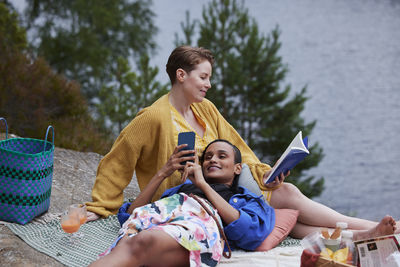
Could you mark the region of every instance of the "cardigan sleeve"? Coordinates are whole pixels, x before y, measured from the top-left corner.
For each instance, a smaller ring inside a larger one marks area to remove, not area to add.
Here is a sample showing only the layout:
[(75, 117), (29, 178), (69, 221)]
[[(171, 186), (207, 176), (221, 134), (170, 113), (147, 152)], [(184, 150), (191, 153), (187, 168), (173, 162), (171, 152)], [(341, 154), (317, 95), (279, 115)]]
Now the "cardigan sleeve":
[[(87, 209), (100, 215), (105, 217), (116, 213), (123, 202), (124, 198), (123, 192), (130, 182), (135, 171), (140, 190), (144, 188), (154, 175), (167, 161), (176, 146), (176, 142), (174, 138), (169, 108), (168, 93), (160, 98), (150, 106), (140, 111), (134, 119), (126, 126), (117, 139), (110, 151), (101, 161), (98, 167), (95, 183), (92, 192), (92, 202), (87, 202)], [(176, 171), (170, 178), (164, 180), (159, 189), (156, 193), (153, 200), (157, 199), (165, 189), (175, 186), (180, 183), (179, 172)]]
[(132, 178), (136, 164), (137, 158), (139, 157), (140, 153), (137, 148), (140, 150), (141, 144), (129, 142), (130, 136), (138, 136), (136, 128), (141, 125), (140, 119), (137, 116), (120, 134), (110, 150), (100, 162), (97, 170), (96, 179), (92, 191), (92, 202), (86, 203), (88, 210), (105, 217), (114, 214), (123, 203), (123, 191), (129, 184)]
[(146, 147), (146, 145), (153, 144), (151, 140), (155, 138), (150, 134), (142, 134), (145, 133), (153, 133), (153, 128), (157, 126), (157, 122), (151, 120), (152, 116), (148, 115), (145, 108), (135, 117), (121, 133), (113, 145), (109, 153), (100, 161), (97, 171), (96, 178), (92, 191), (92, 202), (86, 203), (88, 210), (105, 217), (116, 213), (123, 202), (124, 198), (123, 191), (129, 184), (133, 176), (137, 163), (142, 156), (142, 152)]
[(241, 152), (242, 156), (242, 162), (247, 164), (254, 178), (262, 190), (272, 190), (263, 185), (263, 175), (272, 168), (268, 164), (262, 163), (251, 149), (245, 142), (239, 134), (233, 127), (220, 113), (213, 103), (207, 100), (204, 100), (207, 105), (210, 118), (210, 123), (215, 123), (214, 127), (216, 127), (218, 134), (218, 138), (225, 139), (236, 145)]

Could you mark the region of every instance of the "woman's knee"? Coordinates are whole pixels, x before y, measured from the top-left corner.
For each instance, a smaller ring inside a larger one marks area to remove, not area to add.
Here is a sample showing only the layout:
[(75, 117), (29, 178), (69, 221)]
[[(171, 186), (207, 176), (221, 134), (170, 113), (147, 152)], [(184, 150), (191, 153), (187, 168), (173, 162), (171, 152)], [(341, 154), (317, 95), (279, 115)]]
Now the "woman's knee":
[(284, 193), (284, 194), (292, 196), (290, 195), (300, 195), (301, 193), (299, 189), (294, 185), (291, 183), (283, 183), (282, 186), (281, 186)]
[[(141, 235), (142, 232), (137, 235), (132, 237), (124, 236), (118, 243), (116, 247), (112, 249), (111, 253), (100, 259), (99, 262), (107, 263), (99, 266), (127, 266), (142, 263), (146, 260), (148, 251), (149, 251), (148, 247), (154, 242), (152, 237), (147, 235)], [(113, 264), (109, 263), (113, 261)]]
[(143, 231), (136, 235), (137, 236), (129, 237), (127, 240), (127, 244), (129, 248), (130, 254), (136, 257), (146, 257), (146, 255), (145, 255), (154, 244), (155, 244), (156, 240), (155, 236), (150, 232), (152, 231)]
[(290, 183), (283, 183), (280, 187), (272, 192), (271, 205), (275, 207), (276, 208), (288, 208), (288, 207), (292, 202), (292, 200), (298, 200), (299, 197), (302, 197), (302, 194), (300, 190), (294, 185)]
[(178, 242), (165, 232), (158, 230), (144, 230), (129, 240), (130, 256), (136, 258), (142, 265), (159, 266), (188, 266), (189, 262), (189, 252), (178, 243)]

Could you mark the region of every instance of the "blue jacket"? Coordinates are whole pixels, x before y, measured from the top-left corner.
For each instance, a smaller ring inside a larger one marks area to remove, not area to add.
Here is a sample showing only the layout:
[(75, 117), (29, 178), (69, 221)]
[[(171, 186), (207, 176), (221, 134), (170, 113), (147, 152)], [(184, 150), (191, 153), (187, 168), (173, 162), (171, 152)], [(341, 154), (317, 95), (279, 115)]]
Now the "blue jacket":
[[(267, 205), (261, 196), (258, 197), (247, 189), (243, 187), (239, 187), (241, 192), (232, 196), (228, 203), (240, 212), (240, 217), (224, 227), (224, 231), (229, 243), (231, 249), (239, 248), (246, 250), (255, 250), (271, 232), (275, 225), (275, 212), (273, 208)], [(131, 203), (126, 203), (119, 209), (118, 218), (121, 225), (129, 218), (130, 214), (126, 213)], [(183, 184), (166, 190), (163, 194), (161, 198), (171, 196), (176, 193)], [(192, 182), (188, 179), (185, 184)]]

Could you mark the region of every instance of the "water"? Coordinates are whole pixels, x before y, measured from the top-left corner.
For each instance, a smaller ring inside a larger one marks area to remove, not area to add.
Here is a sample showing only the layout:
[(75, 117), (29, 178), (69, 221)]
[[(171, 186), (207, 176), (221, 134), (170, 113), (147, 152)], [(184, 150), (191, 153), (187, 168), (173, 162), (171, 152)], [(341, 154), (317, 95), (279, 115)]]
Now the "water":
[[(317, 124), (310, 138), (310, 142), (318, 142), (326, 155), (319, 166), (310, 170), (310, 174), (320, 177), (325, 177), (326, 189), (316, 200), (344, 213), (368, 219), (377, 220), (387, 214), (393, 215), (396, 219), (400, 219), (400, 195), (398, 191), (400, 187), (400, 142), (398, 136), (400, 132), (400, 30), (400, 1), (350, 0), (326, 0), (322, 1), (310, 0), (283, 0), (277, 1), (253, 0), (244, 2), (252, 15), (257, 21), (262, 33), (269, 33), (278, 23), (282, 32), (281, 36), (282, 46), (281, 53), (284, 62), (288, 64), (290, 71), (285, 82), (292, 85), (293, 91), (299, 91), (304, 85), (308, 85), (308, 95), (312, 98), (307, 102), (303, 117), (308, 121), (317, 120)], [(158, 55), (154, 56), (153, 63), (159, 66), (162, 79), (168, 81), (164, 70), (168, 55), (174, 47), (173, 43), (175, 31), (181, 34), (180, 24), (185, 18), (185, 10), (190, 9), (192, 18), (200, 18), (203, 5), (209, 1), (187, 0), (176, 0), (172, 1), (156, 0), (154, 4), (154, 10), (157, 15), (156, 23), (160, 29), (157, 41), (160, 47)]]
[[(325, 157), (317, 168), (310, 170), (310, 174), (320, 177), (325, 177), (326, 189), (316, 200), (341, 212), (376, 221), (386, 214), (392, 214), (396, 219), (400, 219), (400, 194), (396, 191), (400, 190), (400, 142), (398, 137), (400, 130), (400, 0), (278, 0), (249, 0), (244, 2), (249, 9), (250, 15), (256, 19), (261, 32), (269, 33), (278, 23), (282, 33), (280, 39), (282, 43), (281, 53), (284, 62), (288, 64), (290, 71), (285, 82), (292, 85), (292, 91), (298, 91), (306, 84), (310, 98), (302, 115), (308, 121), (317, 120), (317, 124), (310, 138), (310, 143), (318, 142), (324, 151)], [(203, 5), (209, 2), (205, 0), (154, 0), (154, 11), (157, 15), (155, 22), (160, 31), (157, 37), (159, 47), (158, 54), (152, 56), (152, 63), (160, 67), (160, 79), (167, 83), (168, 79), (164, 70), (167, 59), (174, 46), (174, 33), (181, 33), (180, 24), (185, 18), (185, 11), (190, 9), (192, 18), (200, 18)], [(21, 9), (25, 0), (12, 1)]]

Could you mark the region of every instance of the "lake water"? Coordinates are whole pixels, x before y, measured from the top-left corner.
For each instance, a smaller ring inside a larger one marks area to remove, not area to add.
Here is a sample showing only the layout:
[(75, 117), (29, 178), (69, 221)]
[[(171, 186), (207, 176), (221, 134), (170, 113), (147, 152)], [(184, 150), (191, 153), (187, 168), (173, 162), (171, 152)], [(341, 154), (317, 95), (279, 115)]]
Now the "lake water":
[[(388, 213), (400, 220), (400, 194), (397, 192), (400, 188), (400, 98), (400, 0), (250, 0), (245, 2), (251, 16), (257, 20), (261, 33), (269, 33), (278, 23), (282, 33), (280, 39), (282, 43), (281, 53), (284, 62), (288, 64), (290, 71), (285, 82), (291, 84), (294, 92), (299, 91), (304, 85), (308, 85), (308, 94), (310, 98), (302, 115), (308, 121), (317, 120), (317, 125), (309, 138), (310, 143), (318, 142), (326, 154), (319, 166), (313, 169), (309, 173), (318, 177), (324, 176), (326, 183), (326, 190), (316, 200), (344, 213), (368, 219), (378, 220)], [(160, 79), (167, 82), (167, 76), (164, 71), (167, 58), (174, 47), (174, 33), (181, 33), (180, 24), (185, 18), (185, 11), (189, 9), (193, 18), (200, 18), (203, 5), (209, 2), (204, 0), (154, 0), (154, 11), (157, 15), (155, 22), (160, 30), (156, 40), (159, 46), (158, 54), (152, 57), (152, 63), (160, 67)], [(25, 0), (14, 0), (13, 3), (21, 8)]]
[[(278, 1), (253, 0), (244, 2), (250, 13), (257, 21), (261, 32), (269, 33), (278, 23), (282, 32), (281, 37), (282, 44), (281, 53), (284, 62), (288, 64), (290, 71), (285, 82), (291, 84), (293, 91), (299, 91), (304, 85), (308, 85), (308, 94), (310, 98), (302, 115), (308, 121), (317, 120), (317, 124), (310, 138), (310, 142), (318, 142), (324, 151), (325, 157), (318, 167), (310, 170), (310, 174), (325, 178), (326, 189), (317, 200), (341, 212), (368, 219), (378, 220), (386, 214), (391, 214), (398, 220), (400, 216), (400, 167), (400, 77), (400, 1), (350, 0), (282, 0)], [(176, 0), (172, 1), (156, 0), (154, 4), (154, 10), (157, 15), (156, 23), (160, 30), (157, 40), (160, 47), (158, 55), (154, 56), (153, 63), (159, 66), (163, 79), (168, 80), (164, 70), (168, 55), (172, 51), (175, 31), (181, 34), (180, 24), (185, 18), (185, 10), (190, 9), (192, 18), (200, 18), (203, 5), (209, 1), (189, 0)]]

